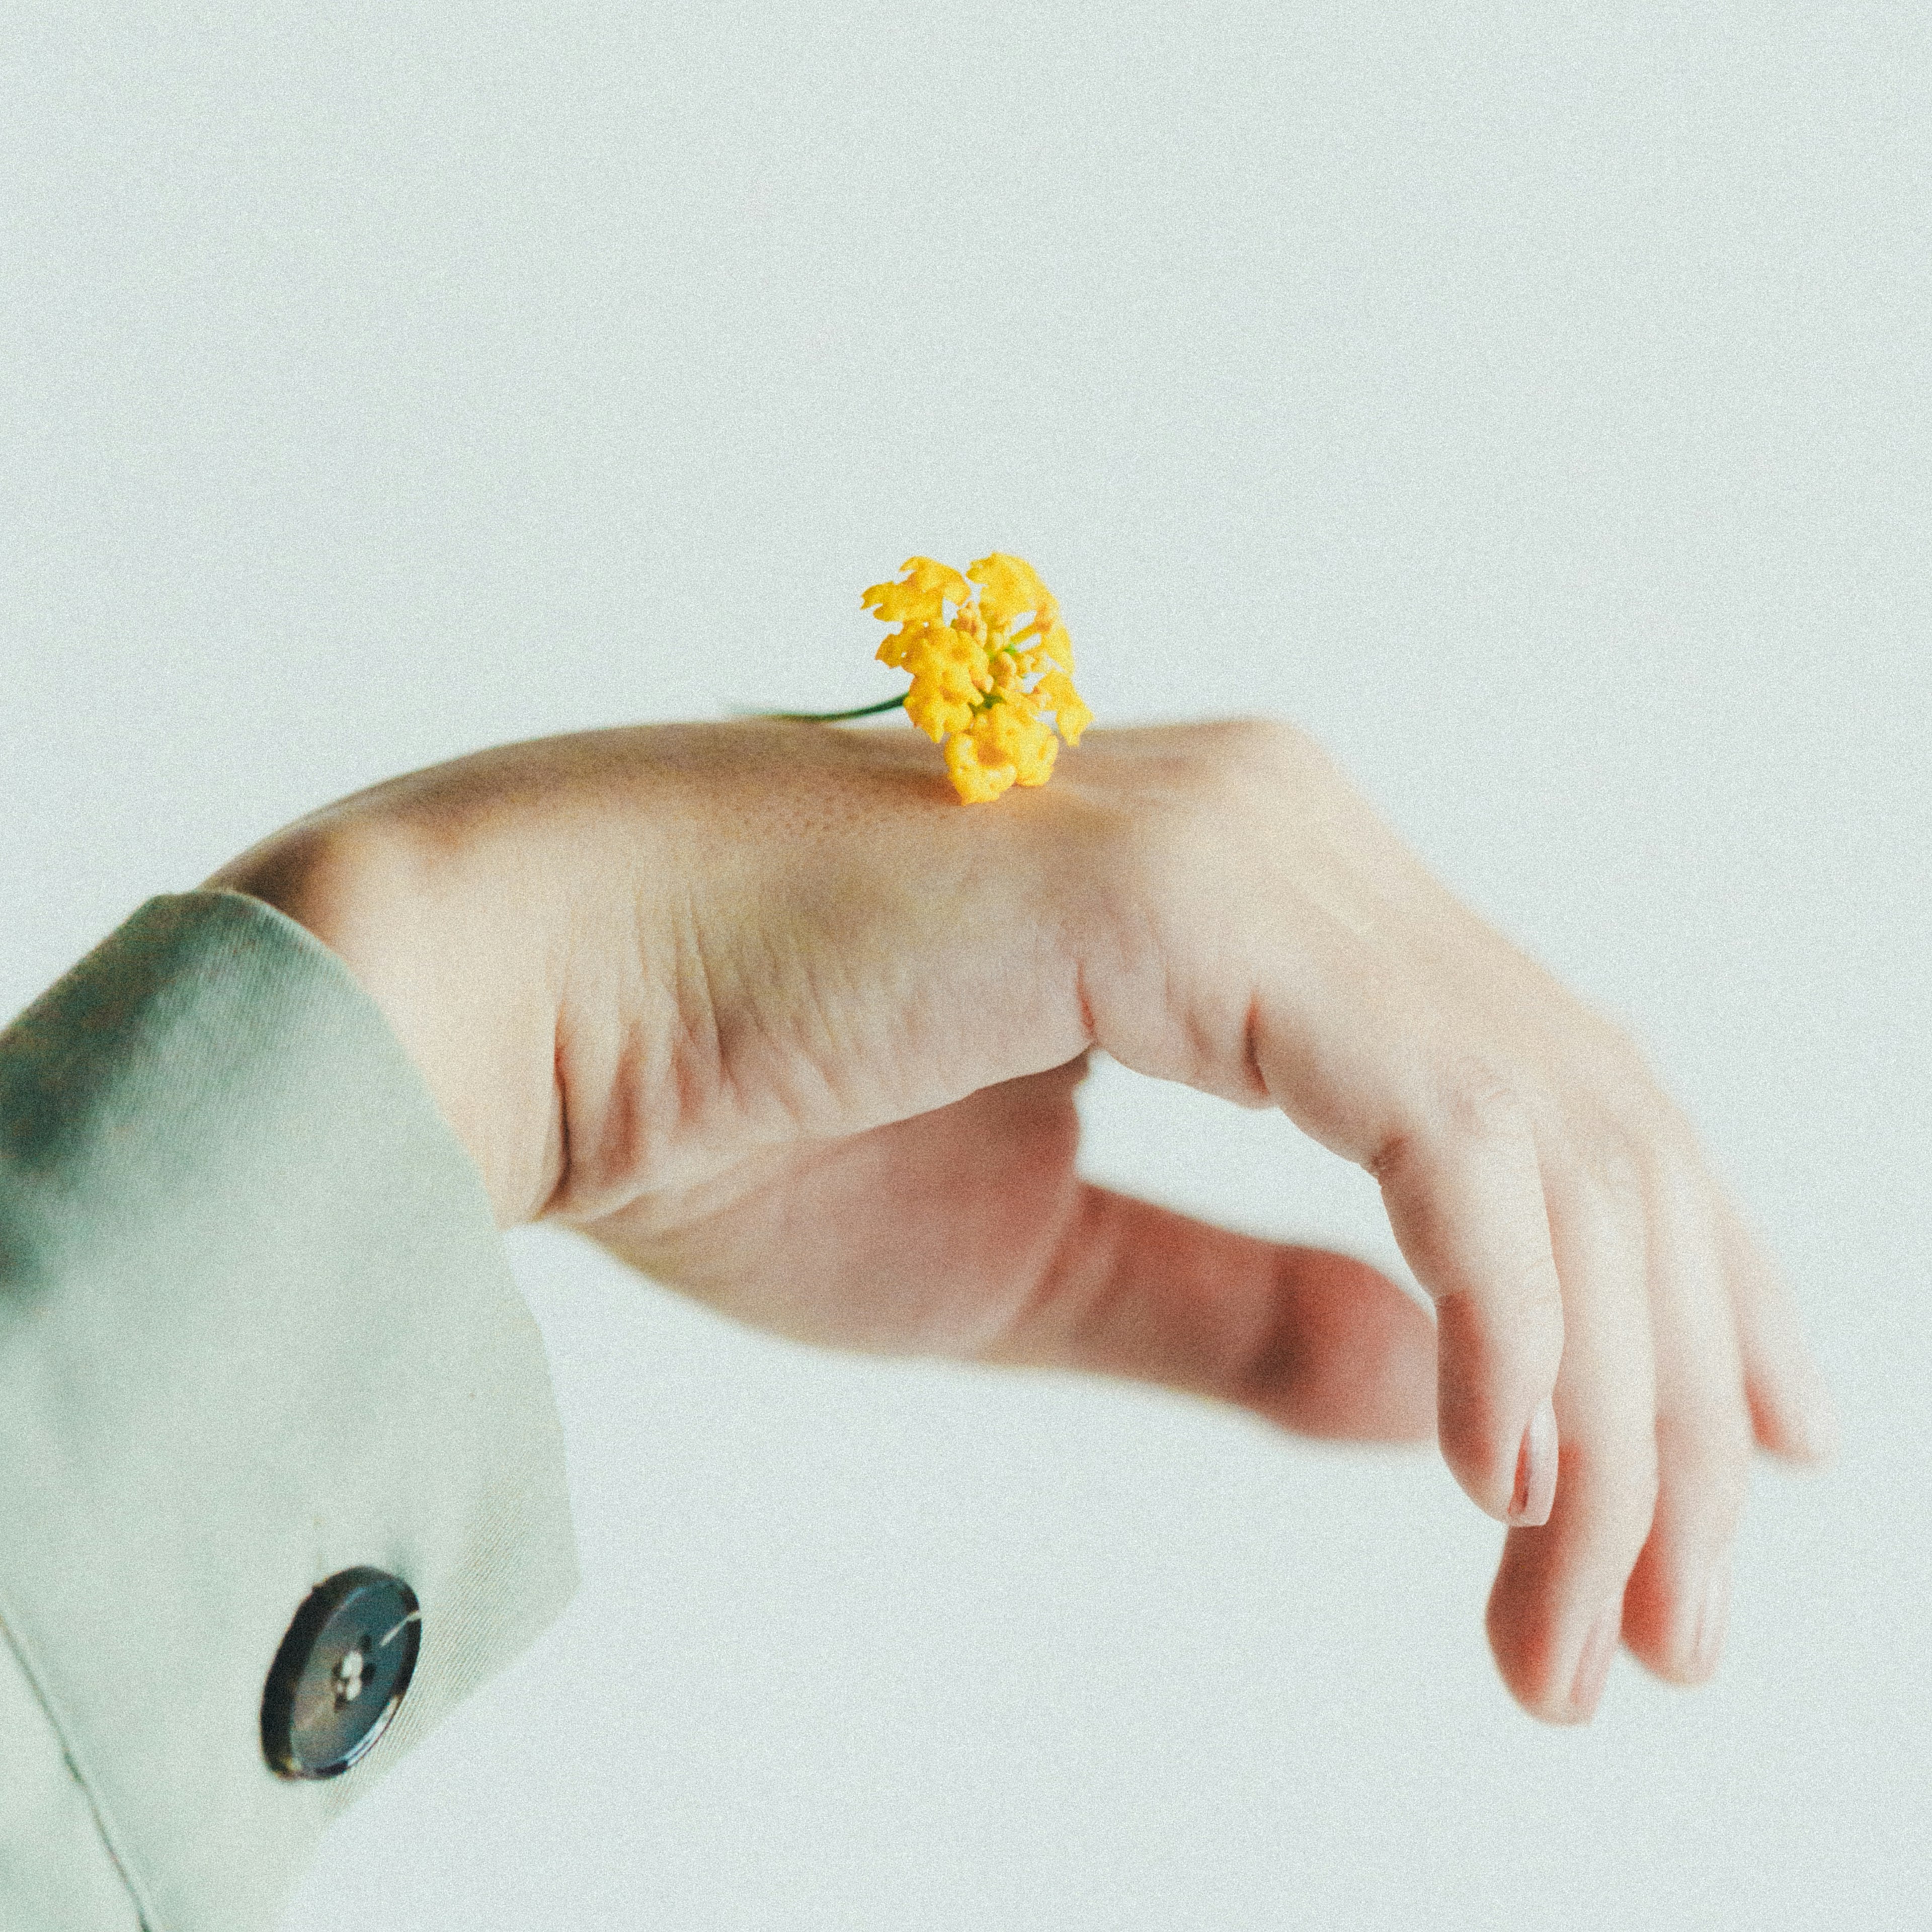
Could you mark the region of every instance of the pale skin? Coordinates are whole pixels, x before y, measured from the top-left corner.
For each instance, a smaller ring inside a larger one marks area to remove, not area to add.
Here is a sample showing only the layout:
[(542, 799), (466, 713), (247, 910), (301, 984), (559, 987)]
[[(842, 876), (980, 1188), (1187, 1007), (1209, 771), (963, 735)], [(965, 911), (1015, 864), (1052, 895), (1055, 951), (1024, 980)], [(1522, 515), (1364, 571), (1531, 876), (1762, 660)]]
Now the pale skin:
[[(912, 730), (760, 723), (611, 730), (497, 748), (388, 782), (306, 818), (234, 861), (208, 881), (274, 904), (338, 952), (386, 1012), (483, 1177), (501, 1226), (556, 1220), (736, 1318), (817, 1344), (1122, 1375), (1239, 1405), (1300, 1433), (1371, 1442), (1437, 1440), (1463, 1489), (1509, 1528), (1486, 1620), (1502, 1676), (1528, 1711), (1559, 1724), (1588, 1718), (1618, 1639), (1651, 1670), (1682, 1684), (1709, 1676), (1723, 1643), (1729, 1556), (1754, 1446), (1799, 1462), (1828, 1454), (1834, 1425), (1786, 1289), (1712, 1175), (1690, 1130), (1630, 1040), (1440, 886), (1304, 733), (1253, 720), (1088, 733), (1046, 787), (962, 806), (933, 746)], [(1082, 1180), (1073, 1091), (1094, 1046), (1135, 1070), (1286, 1116), (1378, 1181), (1394, 1234), (1437, 1318), (1359, 1259), (1226, 1232)]]

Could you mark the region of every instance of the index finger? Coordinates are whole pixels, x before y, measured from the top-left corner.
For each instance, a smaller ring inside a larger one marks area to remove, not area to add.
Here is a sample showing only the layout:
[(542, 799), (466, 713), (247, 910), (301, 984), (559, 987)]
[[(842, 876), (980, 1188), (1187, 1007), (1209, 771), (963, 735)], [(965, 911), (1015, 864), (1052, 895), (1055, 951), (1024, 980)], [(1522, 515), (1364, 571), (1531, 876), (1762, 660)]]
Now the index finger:
[(1490, 1089), (1468, 1094), (1441, 1119), (1396, 1136), (1371, 1162), (1398, 1246), (1438, 1310), (1438, 1432), (1444, 1459), (1472, 1500), (1505, 1522), (1528, 1527), (1548, 1520), (1556, 1490), (1558, 1448), (1552, 1397), (1564, 1348), (1564, 1312), (1536, 1147), (1526, 1111), (1503, 1092)]

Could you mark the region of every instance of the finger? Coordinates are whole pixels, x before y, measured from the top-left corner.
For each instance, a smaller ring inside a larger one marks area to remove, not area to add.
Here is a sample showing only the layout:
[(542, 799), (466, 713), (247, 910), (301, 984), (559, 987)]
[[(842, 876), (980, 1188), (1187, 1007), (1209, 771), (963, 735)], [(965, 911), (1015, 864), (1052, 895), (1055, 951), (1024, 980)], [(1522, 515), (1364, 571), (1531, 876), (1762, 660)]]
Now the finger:
[(1658, 1174), (1653, 1196), (1650, 1276), (1657, 1394), (1658, 1501), (1652, 1528), (1624, 1592), (1622, 1630), (1625, 1643), (1647, 1668), (1675, 1682), (1702, 1682), (1716, 1669), (1728, 1604), (1730, 1547), (1748, 1486), (1752, 1435), (1731, 1299), (1705, 1184), (1689, 1169), (1673, 1166)]
[(1564, 1309), (1536, 1146), (1526, 1117), (1514, 1102), (1487, 1099), (1468, 1106), (1441, 1130), (1401, 1137), (1373, 1165), (1392, 1229), (1408, 1264), (1436, 1305), (1438, 1324), (1438, 1430), (1445, 1461), (1478, 1504), (1505, 1522), (1534, 1525), (1547, 1520), (1556, 1484), (1559, 1436), (1550, 1402), (1564, 1347)]
[(1756, 1440), (1767, 1450), (1792, 1460), (1818, 1463), (1829, 1459), (1838, 1445), (1838, 1429), (1832, 1400), (1806, 1343), (1796, 1306), (1786, 1283), (1728, 1199), (1713, 1185), (1711, 1192), (1729, 1278), (1747, 1396)]
[(1651, 1528), (1656, 1492), (1654, 1383), (1642, 1216), (1594, 1179), (1558, 1173), (1550, 1194), (1550, 1225), (1568, 1307), (1563, 1362), (1554, 1400), (1562, 1445), (1560, 1480), (1547, 1526), (1511, 1530), (1487, 1610), (1487, 1630), (1500, 1671), (1514, 1696), (1532, 1714), (1554, 1723), (1583, 1722), (1593, 1711), (1620, 1633), (1624, 1584)]
[(1315, 1436), (1388, 1442), (1426, 1441), (1434, 1430), (1433, 1334), (1426, 1314), (1387, 1276), (1351, 1256), (1246, 1237), (1090, 1184), (1086, 1184), (1034, 1300), (985, 1359), (1114, 1375), (1162, 1384), (1241, 1405), (1288, 1429)]

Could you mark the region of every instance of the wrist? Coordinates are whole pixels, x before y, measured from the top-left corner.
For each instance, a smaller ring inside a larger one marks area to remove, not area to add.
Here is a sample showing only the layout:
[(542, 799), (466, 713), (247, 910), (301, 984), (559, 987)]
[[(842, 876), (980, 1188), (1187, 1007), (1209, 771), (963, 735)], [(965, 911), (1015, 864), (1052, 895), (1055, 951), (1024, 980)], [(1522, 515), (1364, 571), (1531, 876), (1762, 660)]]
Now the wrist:
[[(500, 1228), (536, 1219), (558, 1187), (564, 1162), (563, 1128), (554, 1090), (556, 1010), (536, 934), (500, 893), (479, 892), (468, 884), (470, 855), (392, 824), (326, 814), (279, 833), (229, 863), (206, 882), (207, 889), (234, 890), (261, 899), (302, 926), (339, 957), (382, 1015), (423, 1078), (443, 1118), (478, 1171)], [(506, 932), (532, 942), (512, 949), (502, 943)]]

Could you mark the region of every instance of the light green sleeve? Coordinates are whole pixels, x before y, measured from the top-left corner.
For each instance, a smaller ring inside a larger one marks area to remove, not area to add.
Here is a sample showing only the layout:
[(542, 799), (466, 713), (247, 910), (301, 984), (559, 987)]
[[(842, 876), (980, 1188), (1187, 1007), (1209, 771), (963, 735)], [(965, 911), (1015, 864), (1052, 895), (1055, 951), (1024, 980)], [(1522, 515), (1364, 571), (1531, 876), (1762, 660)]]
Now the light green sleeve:
[[(17, 1932), (268, 1932), (329, 1820), (559, 1614), (577, 1581), (560, 1435), (540, 1337), (508, 1272), (480, 1179), (378, 1010), (334, 955), (280, 913), (238, 894), (196, 893), (152, 900), (0, 1036), (0, 1927)], [(394, 1723), (361, 1762), (324, 1783), (284, 1780), (268, 1766), (260, 1732), (263, 1684), (298, 1606), (323, 1578), (367, 1564), (406, 1581), (422, 1607), (419, 1659)]]

